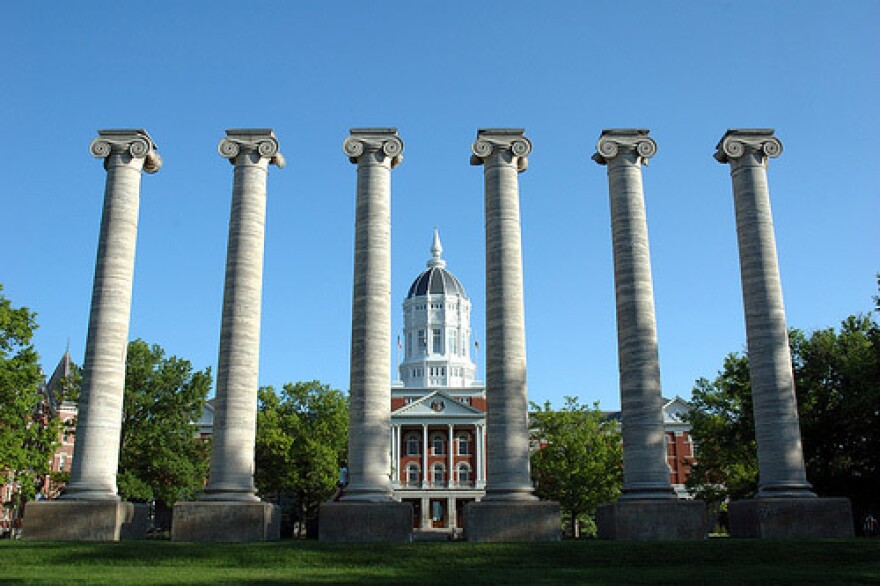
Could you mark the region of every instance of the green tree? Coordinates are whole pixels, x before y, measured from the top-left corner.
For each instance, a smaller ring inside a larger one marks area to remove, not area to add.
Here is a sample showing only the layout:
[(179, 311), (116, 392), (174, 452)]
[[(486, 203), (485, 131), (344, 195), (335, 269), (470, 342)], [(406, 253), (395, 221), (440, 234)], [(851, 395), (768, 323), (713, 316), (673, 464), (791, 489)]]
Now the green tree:
[(200, 418), (211, 383), (210, 369), (194, 372), (190, 362), (174, 356), (166, 357), (163, 349), (157, 345), (149, 345), (140, 339), (129, 343), (126, 361), (126, 377), (118, 481), (119, 493), (123, 498), (138, 501), (158, 501), (170, 506), (176, 501), (191, 498), (203, 488), (208, 469), (210, 445), (196, 439), (194, 423)]
[(723, 367), (714, 380), (698, 379), (692, 392), (691, 409), (687, 417), (691, 425), (690, 434), (697, 448), (696, 458), (687, 481), (687, 488), (696, 496), (705, 500), (710, 510), (718, 510), (727, 499), (741, 499), (754, 495), (757, 489), (758, 469), (751, 390), (747, 357), (730, 353), (724, 360)]
[(37, 326), (35, 313), (25, 307), (15, 308), (4, 295), (0, 284), (0, 471), (3, 475), (0, 484), (11, 484), (15, 491), (12, 498), (13, 516), (20, 517), (25, 503), (34, 497), (48, 471), (51, 457), (57, 444), (60, 422), (50, 414), (44, 403), (40, 388), (42, 377), (37, 355), (32, 344), (33, 333)]
[[(846, 317), (838, 330), (828, 328), (814, 331), (808, 335), (798, 330), (790, 331), (790, 344), (807, 478), (821, 496), (845, 496), (851, 499), (856, 520), (866, 513), (880, 511), (880, 326), (871, 316)], [(692, 409), (689, 415), (692, 436), (697, 447), (688, 487), (711, 505), (752, 496), (757, 489), (758, 473), (751, 391), (747, 356), (730, 354), (714, 382), (699, 379), (693, 391)]]
[[(260, 388), (258, 397), (255, 483), (262, 494), (279, 496), (285, 494), (293, 497), (298, 518), (303, 521), (315, 518), (319, 505), (332, 496), (335, 490), (340, 467), (345, 463), (348, 437), (348, 403), (343, 393), (317, 381), (286, 383), (279, 396), (272, 387)], [(304, 523), (299, 524), (301, 537)]]
[(880, 512), (880, 326), (867, 316), (851, 316), (843, 321), (838, 332), (831, 328), (815, 331), (809, 337), (798, 331), (792, 332), (791, 338), (803, 444), (808, 479), (820, 495), (850, 497), (857, 521), (869, 512)]
[(612, 501), (619, 495), (623, 477), (623, 457), (621, 436), (616, 421), (607, 419), (595, 403), (592, 408), (578, 403), (577, 397), (565, 397), (565, 405), (559, 410), (553, 410), (549, 401), (542, 407), (531, 402), (531, 439), (536, 448), (531, 457), (531, 472), (538, 498), (557, 501), (570, 521), (573, 537), (578, 538), (580, 534), (580, 521), (592, 522), (598, 505)]

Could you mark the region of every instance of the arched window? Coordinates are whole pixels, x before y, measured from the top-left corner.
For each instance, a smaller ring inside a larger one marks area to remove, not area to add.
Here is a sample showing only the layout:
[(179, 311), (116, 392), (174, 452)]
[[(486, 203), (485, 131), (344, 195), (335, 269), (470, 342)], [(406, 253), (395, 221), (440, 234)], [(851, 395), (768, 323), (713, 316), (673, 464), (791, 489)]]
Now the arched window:
[(432, 435), (431, 440), (432, 450), (434, 455), (443, 455), (445, 452), (444, 447), (445, 443), (444, 439), (444, 435), (440, 433), (436, 433)]
[(471, 468), (469, 464), (462, 462), (457, 465), (457, 471), (458, 483), (461, 485), (465, 485), (471, 483)]
[(420, 443), (418, 434), (414, 432), (411, 432), (406, 435), (406, 454), (411, 456), (420, 454)]
[(458, 449), (458, 455), (469, 455), (471, 452), (471, 437), (470, 433), (462, 432), (457, 435)]
[(439, 463), (433, 464), (431, 469), (432, 475), (432, 483), (437, 484), (442, 484), (445, 479), (445, 468), (443, 464)]
[(420, 481), (420, 472), (419, 465), (414, 463), (409, 463), (406, 468), (406, 485), (418, 485)]

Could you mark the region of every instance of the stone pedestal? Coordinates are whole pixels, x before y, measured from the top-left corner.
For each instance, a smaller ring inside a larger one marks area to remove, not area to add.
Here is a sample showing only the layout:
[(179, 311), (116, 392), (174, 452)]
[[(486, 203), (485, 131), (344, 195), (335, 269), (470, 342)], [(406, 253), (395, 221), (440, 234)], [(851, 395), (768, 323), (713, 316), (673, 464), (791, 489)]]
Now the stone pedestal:
[(522, 542), (557, 541), (562, 538), (559, 503), (544, 501), (483, 501), (469, 504), (465, 507), (464, 518), (464, 539), (473, 542)]
[(280, 507), (269, 503), (259, 502), (249, 502), (198, 501), (194, 502), (180, 502), (174, 505), (171, 541), (212, 542), (239, 542), (270, 541), (280, 539)]
[(697, 500), (657, 499), (648, 500), (622, 499), (616, 502), (600, 505), (597, 512), (598, 538), (609, 540), (640, 540), (647, 541), (670, 540), (704, 540), (707, 533), (707, 524), (705, 502)]
[(838, 538), (854, 538), (854, 528), (850, 501), (846, 498), (757, 498), (733, 502), (729, 506), (730, 533), (732, 537), (748, 538), (793, 539)]
[(55, 500), (53, 501), (31, 501), (26, 504), (24, 517), (22, 538), (26, 540), (42, 541), (119, 541), (123, 524), (132, 522), (134, 510), (132, 503), (116, 501)]
[(131, 520), (126, 522), (122, 527), (120, 535), (120, 539), (124, 541), (148, 539), (151, 527), (150, 514), (150, 505), (147, 503), (132, 503), (133, 508), (133, 512)]
[(411, 504), (393, 501), (387, 502), (350, 502), (341, 501), (321, 504), (319, 515), (319, 541), (335, 543), (344, 542), (388, 542), (407, 543), (412, 541), (413, 530), (412, 525), (412, 508)]

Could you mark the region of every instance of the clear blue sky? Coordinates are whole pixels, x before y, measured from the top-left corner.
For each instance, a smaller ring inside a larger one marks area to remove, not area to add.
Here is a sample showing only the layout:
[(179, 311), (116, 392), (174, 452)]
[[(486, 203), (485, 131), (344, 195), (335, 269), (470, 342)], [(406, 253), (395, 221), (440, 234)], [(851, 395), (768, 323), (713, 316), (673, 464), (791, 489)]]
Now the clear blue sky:
[(216, 365), (233, 167), (215, 151), (227, 127), (274, 127), (289, 166), (270, 171), (265, 258), (260, 383), (316, 379), (348, 389), (355, 170), (340, 150), (350, 127), (397, 126), (405, 143), (405, 162), (393, 172), (392, 310), (395, 334), (401, 327), (401, 302), (413, 278), (425, 267), (433, 226), (440, 228), (449, 269), (461, 279), (474, 303), (474, 334), (484, 340), (484, 259), (481, 170), (467, 164), (477, 127), (523, 126), (534, 145), (528, 172), (520, 176), (530, 399), (542, 402), (573, 394), (611, 409), (619, 404), (610, 226), (605, 169), (589, 160), (602, 128), (648, 127), (660, 150), (644, 173), (664, 394), (689, 396), (695, 378), (715, 375), (726, 352), (743, 350), (745, 339), (729, 169), (712, 160), (715, 143), (729, 127), (774, 127), (786, 150), (768, 169), (789, 325), (807, 330), (835, 325), (848, 314), (870, 310), (880, 264), (880, 190), (877, 143), (880, 132), (880, 3), (872, 1), (822, 2), (735, 2), (476, 2), (15, 2), (5, 7), (0, 36), (4, 68), (0, 123), (0, 279), (10, 300), (39, 312), (36, 346), (49, 371), (69, 340), (75, 361), (83, 358), (105, 173), (87, 149), (98, 128), (146, 128), (158, 143), (165, 167), (143, 181), (130, 336), (158, 344), (201, 368)]

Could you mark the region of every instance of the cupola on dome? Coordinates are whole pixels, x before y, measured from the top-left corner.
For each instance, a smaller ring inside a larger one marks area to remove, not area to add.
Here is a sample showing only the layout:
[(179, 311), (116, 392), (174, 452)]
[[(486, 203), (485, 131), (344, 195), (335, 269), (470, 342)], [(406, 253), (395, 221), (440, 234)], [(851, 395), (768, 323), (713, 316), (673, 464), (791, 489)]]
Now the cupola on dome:
[(468, 299), (464, 288), (458, 279), (451, 273), (445, 269), (445, 261), (441, 257), (443, 250), (437, 230), (435, 228), (433, 241), (431, 249), (432, 257), (426, 264), (428, 268), (414, 280), (407, 294), (407, 299), (418, 296), (433, 295), (455, 295)]

